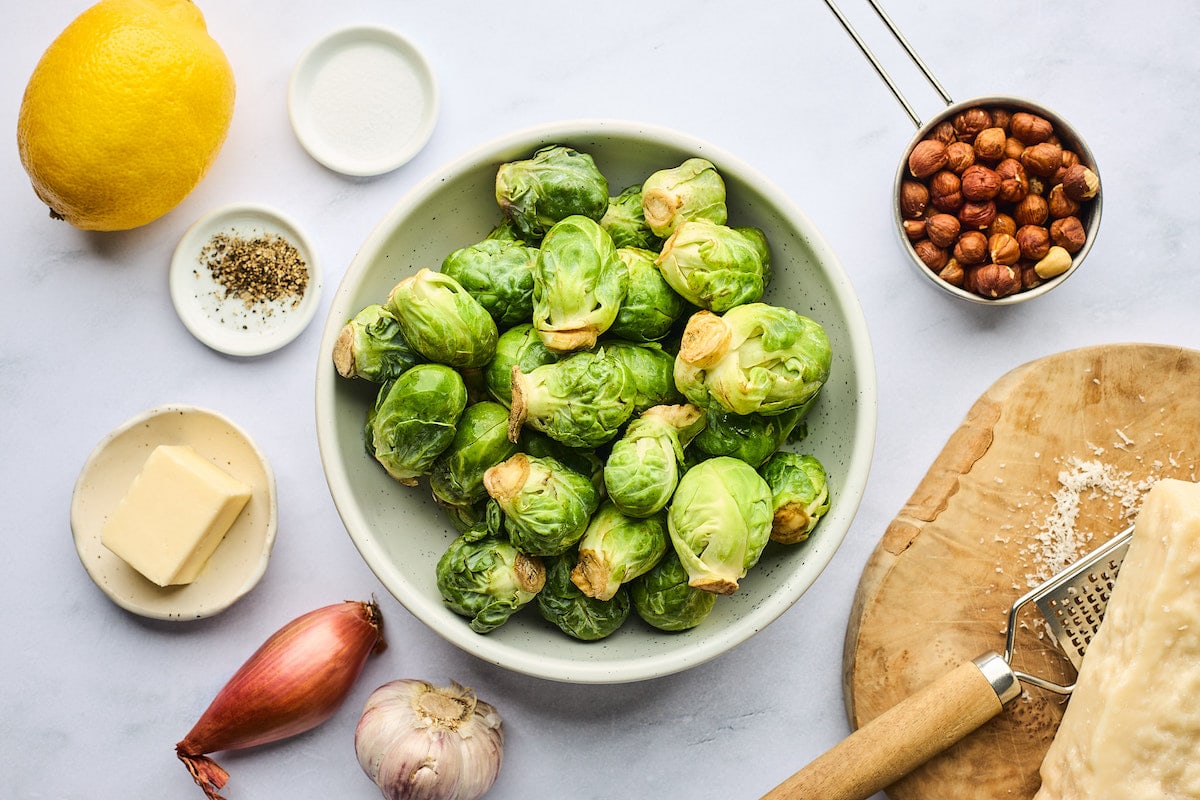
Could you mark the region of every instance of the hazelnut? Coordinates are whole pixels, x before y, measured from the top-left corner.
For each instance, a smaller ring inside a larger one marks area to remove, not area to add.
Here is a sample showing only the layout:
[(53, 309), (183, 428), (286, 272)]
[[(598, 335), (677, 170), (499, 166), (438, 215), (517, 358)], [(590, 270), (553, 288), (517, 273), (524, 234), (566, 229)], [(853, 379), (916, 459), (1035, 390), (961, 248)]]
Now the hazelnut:
[(1024, 143), (1014, 137), (1009, 136), (1006, 140), (1004, 157), (1007, 158), (1019, 159), (1026, 147)]
[(1075, 216), (1066, 216), (1051, 223), (1049, 230), (1050, 237), (1054, 245), (1061, 247), (1073, 255), (1081, 249), (1086, 241), (1087, 233), (1080, 219)]
[(965, 202), (958, 211), (958, 217), (963, 227), (971, 229), (980, 230), (987, 228), (995, 218), (997, 211), (995, 201), (990, 200), (986, 201), (975, 201)]
[(1062, 184), (1065, 195), (1072, 200), (1081, 201), (1090, 200), (1098, 194), (1100, 188), (1098, 175), (1094, 172), (1081, 164), (1075, 164), (1067, 169), (1063, 177)]
[(1025, 170), (1018, 160), (1010, 158), (1006, 158), (996, 165), (995, 171), (1000, 179), (1000, 185), (997, 192), (997, 198), (1001, 201), (1007, 203), (1018, 203), (1025, 198), (1028, 192), (1028, 178)]
[(926, 224), (925, 220), (907, 219), (902, 221), (902, 227), (906, 236), (909, 240), (914, 242), (926, 237)]
[(975, 162), (975, 149), (968, 143), (955, 141), (948, 145), (946, 149), (948, 158), (947, 168), (955, 173), (960, 174)]
[(974, 149), (977, 156), (980, 160), (992, 162), (998, 161), (1003, 157), (1007, 138), (1005, 132), (1000, 127), (990, 127), (979, 132), (974, 141)]
[(1020, 248), (1014, 236), (1007, 233), (997, 233), (988, 238), (988, 250), (991, 261), (998, 264), (1009, 265), (1015, 264), (1019, 260), (1021, 255)]
[(917, 256), (926, 266), (935, 271), (941, 270), (946, 264), (949, 258), (948, 251), (944, 248), (939, 247), (927, 239), (914, 243), (913, 248)]
[(1051, 245), (1048, 229), (1039, 225), (1023, 225), (1015, 232), (1015, 238), (1018, 244), (1023, 258), (1036, 261), (1045, 257)]
[(952, 120), (954, 129), (960, 140), (966, 141), (973, 140), (976, 135), (983, 130), (992, 126), (992, 118), (990, 112), (980, 107), (971, 107), (956, 114)]
[(959, 234), (961, 227), (959, 220), (954, 215), (945, 213), (931, 215), (924, 223), (924, 233), (932, 242), (940, 247), (949, 247), (953, 245)]
[(1035, 288), (1044, 282), (1041, 277), (1037, 274), (1034, 264), (1030, 263), (1025, 263), (1021, 268), (1021, 274), (1023, 290), (1027, 290)]
[(1081, 206), (1078, 202), (1066, 196), (1062, 184), (1058, 184), (1052, 187), (1046, 198), (1050, 217), (1056, 219), (1078, 214)]
[(1007, 134), (1011, 122), (1012, 112), (1004, 108), (991, 108), (992, 122), (992, 126), (1000, 129)]
[(929, 190), (924, 184), (917, 181), (906, 180), (901, 183), (900, 198), (900, 205), (901, 215), (906, 219), (918, 219), (923, 217), (930, 198)]
[(972, 270), (971, 281), (973, 291), (981, 296), (993, 298), (1005, 297), (1020, 291), (1023, 287), (1020, 272), (1012, 265), (989, 263), (979, 266)]
[(956, 141), (956, 134), (952, 122), (947, 120), (940, 123), (934, 127), (927, 138), (933, 139), (942, 143), (948, 145)]
[(1000, 177), (994, 170), (979, 164), (975, 164), (965, 170), (961, 178), (961, 189), (963, 197), (967, 200), (976, 201), (989, 200), (997, 196), (1001, 183)]
[(1040, 177), (1050, 177), (1058, 170), (1061, 164), (1061, 146), (1047, 142), (1043, 142), (1027, 147), (1023, 152), (1020, 159), (1021, 163), (1029, 174)]
[(963, 196), (961, 192), (961, 181), (959, 176), (949, 170), (943, 169), (932, 176), (929, 185), (931, 203), (939, 210), (945, 212), (955, 212), (962, 206)]
[(917, 178), (925, 178), (944, 168), (947, 162), (946, 145), (938, 140), (925, 139), (918, 143), (913, 149), (908, 158), (908, 165), (910, 173)]
[(1059, 168), (1054, 175), (1050, 177), (1051, 183), (1057, 184), (1061, 184), (1067, 170), (1075, 164), (1080, 163), (1077, 155), (1072, 151), (1064, 149), (1062, 153), (1062, 160)]
[(997, 213), (994, 219), (987, 228), (987, 232), (990, 237), (999, 234), (1005, 234), (1014, 235), (1017, 228), (1015, 221), (1011, 216), (1005, 213)]
[(1047, 221), (1049, 214), (1048, 201), (1042, 196), (1035, 194), (1029, 194), (1013, 208), (1013, 217), (1018, 225), (1042, 225)]
[(1040, 177), (1029, 175), (1028, 178), (1028, 193), (1043, 196), (1046, 194), (1045, 181)]
[(965, 272), (962, 267), (955, 259), (951, 258), (943, 268), (937, 273), (940, 279), (953, 286), (962, 287), (965, 279)]
[(981, 264), (987, 259), (988, 251), (988, 241), (986, 236), (978, 231), (968, 231), (960, 236), (953, 249), (953, 258), (966, 267)]
[(1063, 248), (1057, 245), (1049, 248), (1045, 256), (1036, 263), (1034, 269), (1037, 275), (1043, 279), (1049, 279), (1065, 273), (1072, 266), (1072, 256)]
[(1012, 115), (1010, 126), (1010, 130), (1013, 136), (1027, 145), (1034, 145), (1045, 142), (1054, 133), (1052, 124), (1043, 117), (1027, 112), (1017, 112)]

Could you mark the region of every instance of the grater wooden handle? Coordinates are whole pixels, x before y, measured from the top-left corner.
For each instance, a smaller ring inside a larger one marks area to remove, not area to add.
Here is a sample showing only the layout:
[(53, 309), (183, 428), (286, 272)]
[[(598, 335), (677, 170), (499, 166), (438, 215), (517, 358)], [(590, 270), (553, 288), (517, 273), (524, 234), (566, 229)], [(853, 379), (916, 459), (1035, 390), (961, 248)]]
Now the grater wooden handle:
[(866, 724), (765, 795), (761, 800), (865, 800), (957, 742), (998, 714), (1005, 703), (1019, 695), (1021, 690), (1015, 675), (1003, 658), (993, 652), (961, 665)]

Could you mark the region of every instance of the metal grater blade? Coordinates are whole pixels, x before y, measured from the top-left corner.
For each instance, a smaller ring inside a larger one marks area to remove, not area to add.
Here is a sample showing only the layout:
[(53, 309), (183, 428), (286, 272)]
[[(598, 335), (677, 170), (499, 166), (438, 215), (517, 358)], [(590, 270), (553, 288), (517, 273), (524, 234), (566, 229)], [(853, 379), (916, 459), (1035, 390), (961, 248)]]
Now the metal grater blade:
[(1116, 578), (1127, 552), (1132, 532), (1131, 527), (1101, 547), (1081, 559), (1037, 589), (1032, 598), (1043, 615), (1050, 630), (1061, 648), (1078, 671), (1088, 645), (1099, 628)]

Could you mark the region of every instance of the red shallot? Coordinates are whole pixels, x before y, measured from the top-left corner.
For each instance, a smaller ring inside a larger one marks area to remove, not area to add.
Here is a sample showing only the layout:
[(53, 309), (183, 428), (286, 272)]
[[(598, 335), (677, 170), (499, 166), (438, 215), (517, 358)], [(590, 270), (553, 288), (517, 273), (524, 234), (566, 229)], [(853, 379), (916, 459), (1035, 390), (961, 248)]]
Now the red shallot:
[(238, 670), (218, 694), (187, 736), (175, 746), (177, 755), (210, 800), (223, 800), (217, 792), (226, 784), (229, 774), (204, 753), (245, 748), (272, 742), (310, 730), (328, 719), (341, 706), (364, 668), (369, 653), (385, 650), (380, 609), (375, 602), (348, 601), (320, 608), (296, 618), (274, 633)]

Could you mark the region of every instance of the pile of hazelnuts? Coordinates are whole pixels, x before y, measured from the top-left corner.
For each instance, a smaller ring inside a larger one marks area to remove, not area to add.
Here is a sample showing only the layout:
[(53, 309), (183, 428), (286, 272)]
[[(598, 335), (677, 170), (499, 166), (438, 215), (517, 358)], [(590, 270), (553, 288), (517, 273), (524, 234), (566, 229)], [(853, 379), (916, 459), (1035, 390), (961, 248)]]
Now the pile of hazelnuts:
[(1038, 114), (999, 107), (970, 107), (937, 125), (910, 151), (905, 178), (901, 181), (899, 203), (903, 231), (917, 258), (944, 282), (985, 298), (1001, 298), (1033, 288), (1066, 272), (1087, 239), (1087, 203), (1099, 194), (1099, 177), (1057, 135), (1051, 122)]

